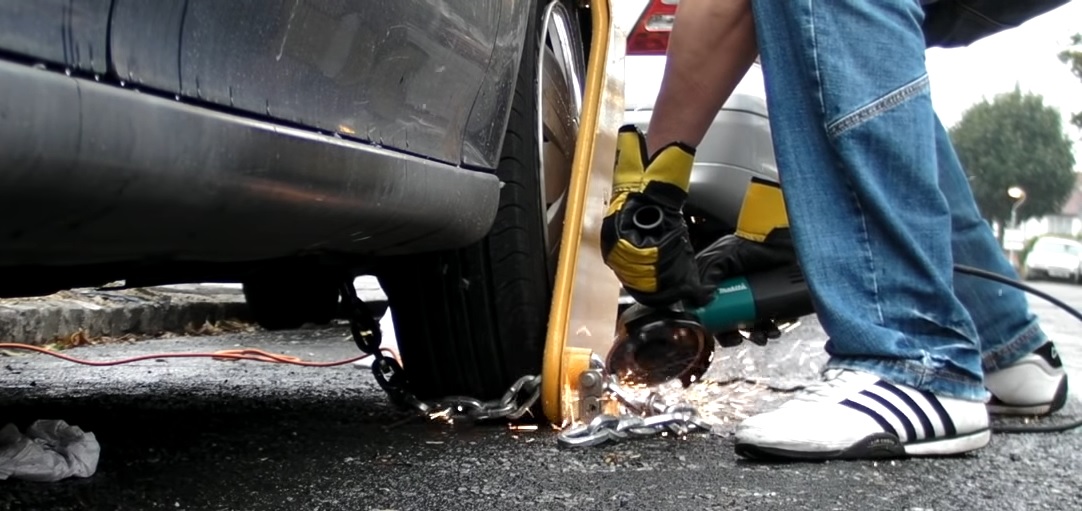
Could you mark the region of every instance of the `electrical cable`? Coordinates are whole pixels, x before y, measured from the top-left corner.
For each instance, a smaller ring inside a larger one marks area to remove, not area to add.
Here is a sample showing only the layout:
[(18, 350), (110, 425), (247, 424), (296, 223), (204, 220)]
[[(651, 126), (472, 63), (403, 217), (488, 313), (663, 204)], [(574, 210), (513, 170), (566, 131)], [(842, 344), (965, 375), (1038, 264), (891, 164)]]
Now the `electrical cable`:
[(1077, 319), (1082, 320), (1082, 313), (1058, 299), (1042, 291), (1018, 281), (993, 272), (963, 265), (955, 265), (955, 271), (961, 273), (979, 277), (999, 282), (1022, 290), (1040, 297), (1059, 307)]
[[(37, 352), (77, 364), (98, 367), (116, 366), (140, 361), (173, 358), (210, 358), (220, 360), (243, 360), (274, 363), (281, 363), (309, 367), (334, 367), (353, 363), (372, 356), (367, 354), (352, 358), (328, 362), (316, 362), (306, 361), (296, 357), (268, 352), (257, 349), (224, 350), (215, 352), (171, 353), (163, 353), (144, 355), (123, 359), (104, 361), (93, 361), (70, 356), (49, 349), (31, 345), (16, 343), (0, 343), (0, 349), (13, 349)], [(388, 348), (381, 348), (381, 352), (390, 357), (398, 359), (398, 355), (395, 351)]]
[[(1082, 313), (1060, 300), (1040, 290), (1011, 278), (989, 271), (964, 265), (955, 265), (954, 269), (956, 272), (990, 280), (1014, 287), (1042, 298), (1057, 306), (1082, 322)], [(1082, 427), (1082, 418), (1068, 423), (1035, 426), (1027, 425), (993, 425), (990, 430), (999, 433), (1040, 433), (1063, 432)]]

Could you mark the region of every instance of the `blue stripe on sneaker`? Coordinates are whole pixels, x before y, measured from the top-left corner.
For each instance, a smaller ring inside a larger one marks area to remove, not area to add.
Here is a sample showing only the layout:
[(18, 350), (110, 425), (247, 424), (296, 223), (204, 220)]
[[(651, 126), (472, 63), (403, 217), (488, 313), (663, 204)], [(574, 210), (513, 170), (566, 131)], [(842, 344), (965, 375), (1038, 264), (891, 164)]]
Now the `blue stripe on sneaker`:
[(919, 393), (928, 400), (928, 401), (935, 410), (941, 421), (944, 427), (944, 433), (946, 437), (952, 437), (956, 435), (957, 431), (954, 423), (948, 413), (935, 395), (928, 391), (918, 390)]
[(908, 394), (894, 386), (880, 379), (875, 385), (891, 393), (905, 403), (913, 412), (919, 421), (924, 431), (924, 436), (921, 438), (928, 439), (933, 438), (936, 436), (933, 424), (928, 416), (924, 411)]
[(906, 434), (905, 440), (908, 442), (918, 440), (914, 425), (908, 416), (888, 400), (868, 390), (862, 390), (860, 394), (878, 403), (892, 413), (904, 427)]
[(898, 434), (894, 427), (882, 416), (875, 411), (865, 406), (847, 399), (839, 403), (842, 405), (863, 413), (867, 415), (878, 423), (879, 426), (886, 432), (893, 435), (897, 438)]

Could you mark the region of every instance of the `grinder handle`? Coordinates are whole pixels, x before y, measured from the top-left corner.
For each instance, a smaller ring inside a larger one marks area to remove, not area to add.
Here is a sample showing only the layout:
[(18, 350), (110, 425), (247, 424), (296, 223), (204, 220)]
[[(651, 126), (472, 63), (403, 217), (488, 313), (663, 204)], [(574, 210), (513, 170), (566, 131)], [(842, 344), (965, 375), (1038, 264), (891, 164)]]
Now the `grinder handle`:
[(808, 285), (798, 264), (792, 264), (768, 271), (753, 274), (746, 276), (755, 302), (757, 320), (785, 320), (794, 319), (814, 313), (814, 307)]

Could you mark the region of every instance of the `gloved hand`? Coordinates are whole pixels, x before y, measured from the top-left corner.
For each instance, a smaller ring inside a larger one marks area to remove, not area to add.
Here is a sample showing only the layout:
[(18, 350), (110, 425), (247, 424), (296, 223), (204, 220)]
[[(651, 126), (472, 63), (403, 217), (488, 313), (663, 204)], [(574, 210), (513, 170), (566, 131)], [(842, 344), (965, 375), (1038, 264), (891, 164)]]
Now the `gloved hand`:
[(613, 179), (612, 196), (602, 224), (601, 245), (604, 261), (614, 272), (629, 294), (641, 304), (655, 308), (668, 307), (683, 300), (693, 305), (700, 305), (709, 297), (710, 288), (701, 284), (682, 209), (686, 201), (695, 149), (676, 143), (665, 146), (651, 158), (647, 156), (645, 137), (634, 125), (627, 125), (620, 129), (617, 142), (617, 153)]
[[(781, 190), (777, 184), (753, 178), (747, 189), (738, 218), (735, 234), (725, 236), (701, 251), (696, 257), (702, 283), (715, 287), (724, 279), (765, 271), (793, 263), (796, 259), (790, 235), (787, 214)], [(748, 331), (750, 341), (759, 346), (765, 345), (768, 340), (778, 338), (781, 333), (778, 327), (772, 320), (764, 319)], [(739, 331), (714, 333), (715, 342), (724, 347), (734, 347), (746, 340)]]
[(793, 263), (796, 259), (789, 230), (787, 214), (781, 189), (777, 184), (755, 178), (751, 181), (745, 194), (734, 234), (724, 236), (697, 254), (695, 259), (699, 270), (700, 282), (714, 287), (723, 280), (732, 277), (765, 271)]
[(739, 331), (717, 332), (713, 334), (715, 342), (722, 347), (734, 347), (738, 346), (747, 340), (758, 346), (765, 346), (769, 340), (777, 339), (781, 334), (779, 327), (773, 320), (761, 320), (754, 325), (751, 329), (747, 330), (748, 336), (746, 339)]

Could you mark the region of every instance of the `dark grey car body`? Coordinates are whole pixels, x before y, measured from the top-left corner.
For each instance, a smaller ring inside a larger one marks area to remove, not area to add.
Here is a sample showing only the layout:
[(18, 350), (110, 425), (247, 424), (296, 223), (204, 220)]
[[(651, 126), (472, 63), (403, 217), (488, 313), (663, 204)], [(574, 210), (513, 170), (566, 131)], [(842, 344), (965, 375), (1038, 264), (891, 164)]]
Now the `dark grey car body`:
[(150, 283), (212, 278), (230, 265), (323, 253), (363, 258), (455, 248), (479, 239), (489, 230), (499, 199), (499, 182), (491, 171), (497, 166), (527, 20), (529, 2), (515, 0), (0, 0), (0, 295), (29, 294), (123, 278)]

